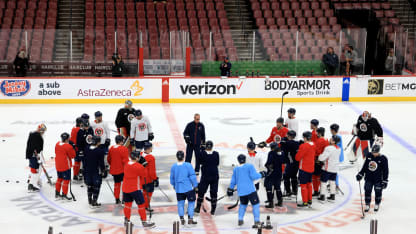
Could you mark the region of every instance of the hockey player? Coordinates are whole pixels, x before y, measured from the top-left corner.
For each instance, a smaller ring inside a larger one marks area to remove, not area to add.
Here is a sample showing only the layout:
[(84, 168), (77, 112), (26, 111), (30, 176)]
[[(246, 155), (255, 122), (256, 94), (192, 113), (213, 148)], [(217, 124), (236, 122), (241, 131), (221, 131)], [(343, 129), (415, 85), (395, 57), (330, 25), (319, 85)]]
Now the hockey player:
[(82, 118), (81, 117), (77, 117), (79, 118), (76, 118), (76, 123), (75, 127), (72, 128), (70, 138), (70, 142), (71, 142), (75, 145), (76, 145), (77, 135), (78, 132), (80, 128), (82, 122)]
[(217, 197), (219, 177), (219, 172), (218, 167), (220, 162), (219, 155), (217, 151), (213, 151), (213, 141), (207, 141), (205, 150), (201, 152), (200, 159), (201, 169), (201, 173), (202, 171), (200, 182), (198, 186), (198, 195), (197, 204), (195, 210), (196, 214), (200, 212), (200, 208), (203, 202), (205, 194), (210, 186), (211, 210), (211, 215), (215, 214), (217, 203)]
[(261, 148), (266, 143), (268, 143), (274, 142), (281, 143), (276, 141), (278, 141), (276, 135), (280, 136), (280, 139), (286, 137), (287, 133), (289, 130), (285, 127), (283, 126), (284, 120), (282, 117), (278, 117), (276, 121), (276, 126), (274, 127), (273, 128), (270, 134), (270, 135), (265, 142), (258, 143)]
[[(353, 134), (357, 136), (352, 152), (349, 155), (349, 159), (352, 164), (357, 160), (358, 149), (361, 148), (363, 159), (369, 152), (368, 148), (373, 146), (374, 140), (378, 144), (382, 146), (383, 144), (383, 130), (377, 119), (371, 116), (371, 115), (368, 111), (364, 111), (362, 115), (360, 115), (356, 123), (353, 128)], [(375, 135), (378, 137), (375, 139)]]
[(267, 195), (268, 205), (266, 205), (266, 208), (274, 208), (273, 198), (274, 196), (273, 192), (275, 191), (278, 203), (277, 204), (278, 207), (282, 207), (282, 203), (283, 201), (281, 189), (282, 171), (282, 166), (284, 159), (284, 154), (281, 149), (276, 142), (271, 142), (270, 147), (271, 151), (268, 154), (268, 158), (265, 166), (267, 169), (267, 175), (265, 178), (264, 184), (266, 189)]
[(387, 188), (388, 182), (389, 170), (387, 157), (380, 153), (380, 145), (376, 144), (372, 148), (371, 153), (366, 154), (366, 159), (360, 172), (356, 176), (357, 181), (360, 181), (364, 176), (365, 182), (364, 186), (365, 194), (365, 205), (366, 203), (365, 212), (367, 212), (370, 210), (371, 196), (373, 188), (374, 186), (375, 196), (375, 202), (374, 211), (377, 212), (379, 208), (382, 198), (382, 190)]
[(188, 211), (187, 209), (188, 217), (188, 225), (195, 225), (198, 223), (193, 219), (194, 213), (194, 209), (196, 197), (196, 193), (198, 189), (198, 184), (194, 170), (192, 166), (189, 162), (184, 162), (184, 158), (185, 156), (183, 151), (179, 151), (176, 153), (177, 161), (171, 168), (170, 179), (170, 183), (175, 189), (178, 202), (177, 208), (180, 219), (182, 225), (185, 225), (184, 213), (185, 205), (185, 200), (188, 200)]
[(147, 171), (146, 175), (141, 183), (143, 183), (142, 187), (143, 187), (144, 196), (145, 202), (145, 207), (148, 211), (153, 212), (150, 208), (149, 204), (153, 193), (154, 192), (154, 188), (159, 186), (159, 180), (156, 173), (156, 166), (155, 157), (151, 154), (153, 149), (153, 145), (149, 142), (145, 142), (144, 145), (144, 151), (142, 154), (147, 163), (147, 166), (145, 166), (146, 171)]
[(39, 124), (36, 131), (30, 133), (28, 138), (26, 150), (26, 157), (29, 161), (30, 172), (28, 189), (31, 193), (31, 191), (35, 192), (39, 191), (38, 185), (39, 181), (39, 176), (40, 176), (39, 172), (40, 160), (40, 155), (43, 150), (44, 141), (43, 139), (43, 135), (47, 129), (45, 125), (46, 124)]
[(304, 143), (300, 145), (298, 152), (295, 158), (299, 163), (299, 181), (301, 189), (302, 199), (303, 203), (298, 205), (298, 207), (304, 207), (308, 206), (311, 207), (312, 203), (312, 173), (314, 172), (315, 158), (316, 149), (315, 144), (311, 141), (312, 135), (311, 131), (307, 131), (303, 133), (303, 139)]
[(131, 140), (130, 144), (134, 146), (137, 152), (138, 151), (142, 151), (144, 147), (144, 143), (147, 142), (154, 140), (154, 136), (150, 122), (147, 116), (142, 116), (142, 111), (138, 109), (138, 110), (135, 111), (135, 117), (131, 122), (131, 127), (130, 134)]
[(191, 122), (187, 124), (183, 133), (184, 139), (187, 145), (186, 148), (186, 157), (185, 161), (191, 163), (192, 161), (192, 156), (194, 152), (195, 154), (195, 171), (196, 175), (200, 175), (199, 174), (200, 169), (199, 156), (201, 152), (201, 145), (204, 145), (206, 140), (205, 129), (204, 125), (200, 121), (200, 115), (196, 113), (194, 116), (194, 121)]
[(294, 159), (298, 151), (300, 145), (298, 141), (295, 141), (296, 136), (296, 132), (294, 130), (290, 130), (287, 134), (287, 139), (281, 142), (281, 146), (284, 153), (285, 153), (287, 166), (286, 167), (283, 176), (284, 180), (284, 184), (286, 193), (285, 196), (289, 196), (293, 195), (297, 196), (298, 186), (298, 181), (297, 176), (299, 168), (299, 162)]
[(102, 182), (102, 178), (107, 178), (107, 171), (105, 170), (104, 157), (106, 153), (105, 147), (100, 147), (101, 140), (99, 136), (93, 136), (91, 140), (91, 145), (85, 148), (85, 159), (83, 160), (84, 166), (84, 181), (87, 186), (88, 198), (88, 202), (91, 208), (96, 208), (101, 206), (101, 204), (97, 202)]
[(246, 163), (246, 157), (244, 154), (240, 154), (237, 158), (240, 165), (234, 168), (229, 188), (227, 190), (227, 194), (229, 197), (233, 196), (235, 186), (237, 186), (237, 193), (239, 197), (240, 201), (240, 205), (238, 213), (238, 226), (242, 226), (244, 223), (244, 217), (249, 200), (251, 202), (254, 219), (254, 223), (253, 228), (262, 228), (262, 224), (260, 221), (260, 202), (253, 182), (265, 177), (267, 172), (263, 171), (260, 173), (257, 172), (252, 164)]
[(315, 157), (315, 166), (312, 178), (313, 189), (314, 191), (313, 196), (319, 197), (320, 179), (322, 171), (322, 165), (320, 161), (318, 159), (319, 155), (324, 151), (325, 147), (329, 145), (329, 143), (324, 137), (325, 133), (325, 129), (323, 127), (319, 127), (316, 131), (317, 133), (317, 137), (318, 137), (314, 143), (315, 143), (316, 150)]
[(287, 117), (285, 126), (290, 130), (292, 130), (298, 133), (299, 125), (299, 123), (295, 116), (296, 112), (296, 109), (292, 108), (289, 108), (287, 112), (288, 112), (288, 119)]
[(310, 122), (310, 127), (312, 131), (312, 134), (311, 141), (315, 143), (318, 138), (317, 134), (317, 130), (319, 126), (319, 121), (316, 119), (312, 119)]
[[(256, 144), (253, 142), (251, 141), (247, 143), (247, 148), (249, 157), (246, 160), (247, 164), (252, 164), (256, 170), (256, 172), (258, 172), (262, 171), (265, 164), (263, 159), (259, 154), (258, 156), (256, 150), (255, 152)], [(259, 186), (260, 180), (257, 180), (253, 183), (255, 183), (255, 186), (256, 190), (259, 190)]]
[(120, 199), (120, 195), (121, 183), (123, 182), (124, 174), (124, 168), (129, 160), (129, 153), (127, 147), (124, 146), (124, 137), (121, 135), (117, 135), (115, 138), (116, 145), (110, 147), (108, 154), (107, 160), (110, 167), (109, 173), (113, 176), (114, 182), (114, 196), (116, 205), (121, 203)]
[[(334, 123), (330, 125), (331, 134), (334, 136), (334, 135), (338, 136), (340, 140), (337, 144), (337, 145), (340, 149), (339, 161), (341, 164), (344, 160), (344, 152), (342, 140), (342, 136), (338, 134), (339, 129), (339, 125)], [(336, 187), (338, 191), (339, 189), (339, 181), (338, 176), (337, 174), (336, 183)]]
[(124, 181), (122, 187), (123, 193), (124, 209), (125, 221), (124, 219), (125, 224), (130, 221), (132, 205), (133, 201), (135, 201), (138, 207), (138, 211), (144, 228), (150, 228), (155, 226), (155, 223), (148, 221), (147, 220), (144, 201), (145, 202), (141, 187), (139, 189), (139, 186), (146, 175), (146, 171), (142, 164), (138, 161), (144, 161), (139, 152), (132, 152), (130, 161), (125, 165), (124, 170)]
[(340, 137), (334, 134), (330, 139), (330, 145), (325, 148), (323, 152), (319, 155), (318, 160), (323, 163), (322, 167), (321, 184), (320, 196), (319, 196), (318, 200), (325, 201), (326, 193), (327, 190), (326, 185), (329, 180), (330, 187), (330, 197), (326, 197), (330, 201), (335, 201), (336, 186), (335, 182), (339, 168), (338, 167), (339, 161), (339, 157), (341, 150), (339, 146), (337, 145), (340, 141)]
[(101, 145), (103, 145), (108, 149), (109, 146), (111, 142), (110, 137), (110, 131), (108, 127), (107, 123), (103, 122), (102, 115), (103, 115), (101, 111), (98, 111), (94, 113), (95, 119), (91, 125), (92, 128), (95, 136), (99, 136), (101, 139)]
[(117, 128), (119, 134), (123, 136), (126, 140), (126, 147), (128, 147), (130, 152), (132, 146), (128, 145), (130, 144), (130, 136), (131, 122), (134, 117), (135, 110), (136, 109), (132, 108), (133, 103), (130, 100), (126, 100), (124, 108), (121, 108), (118, 112), (116, 117), (115, 124)]
[(89, 124), (89, 120), (82, 118), (82, 122), (80, 126), (80, 128), (77, 134), (77, 138), (76, 143), (77, 154), (75, 158), (74, 169), (74, 178), (73, 176), (74, 181), (81, 181), (82, 179), (80, 171), (81, 171), (81, 164), (83, 160), (85, 153), (85, 149), (90, 145), (93, 134), (94, 136), (93, 131)]
[[(61, 198), (65, 200), (70, 200), (73, 198), (67, 197), (68, 190), (68, 186), (70, 182), (71, 176), (72, 160), (76, 155), (75, 150), (73, 146), (69, 144), (69, 137), (70, 137), (68, 133), (61, 133), (61, 141), (57, 142), (55, 146), (55, 165), (57, 173), (57, 180), (55, 186), (55, 198), (57, 199)], [(61, 187), (62, 189), (62, 196), (61, 193)]]

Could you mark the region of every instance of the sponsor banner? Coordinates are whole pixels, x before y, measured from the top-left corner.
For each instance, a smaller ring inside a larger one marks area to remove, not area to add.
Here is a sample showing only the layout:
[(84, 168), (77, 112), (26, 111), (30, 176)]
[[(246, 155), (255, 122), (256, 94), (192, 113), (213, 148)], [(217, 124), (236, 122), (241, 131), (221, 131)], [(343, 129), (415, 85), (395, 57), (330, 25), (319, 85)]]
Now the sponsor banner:
[(75, 99), (149, 99), (154, 99), (160, 102), (162, 95), (161, 79), (90, 79), (86, 78), (78, 79), (32, 79), (8, 79), (0, 80), (0, 84), (1, 100), (7, 100), (12, 99), (19, 100), (28, 99), (32, 100), (53, 99)]
[(171, 79), (169, 92), (170, 94), (169, 99), (219, 99), (223, 98), (230, 99), (252, 99), (256, 100), (263, 99), (271, 99), (280, 98), (286, 90), (290, 93), (284, 97), (289, 98), (339, 98), (341, 101), (342, 91), (342, 86), (343, 82), (342, 78), (278, 78), (262, 79), (258, 78), (240, 79), (236, 78), (222, 79), (200, 79), (195, 78), (191, 79)]
[(149, 75), (164, 75), (175, 74), (181, 72), (183, 73), (185, 69), (183, 60), (166, 60), (168, 59), (162, 60), (149, 60), (145, 59), (144, 62), (144, 74)]
[(360, 97), (372, 99), (372, 98), (387, 97), (392, 97), (396, 98), (403, 97), (416, 97), (416, 77), (411, 77), (401, 76), (399, 77), (373, 77), (355, 78), (351, 78), (351, 85), (350, 96), (351, 98), (356, 97), (354, 98)]

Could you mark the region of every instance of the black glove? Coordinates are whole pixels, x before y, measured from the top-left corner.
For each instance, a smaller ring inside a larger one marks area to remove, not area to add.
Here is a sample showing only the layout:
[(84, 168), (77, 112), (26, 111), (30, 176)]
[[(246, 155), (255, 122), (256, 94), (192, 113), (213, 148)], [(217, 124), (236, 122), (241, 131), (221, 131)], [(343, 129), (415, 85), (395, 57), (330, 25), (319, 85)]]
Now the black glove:
[(135, 140), (134, 139), (130, 139), (130, 144), (131, 146), (135, 146)]
[(75, 143), (70, 140), (69, 143), (73, 148), (75, 151), (76, 147), (75, 144), (73, 144)]
[(386, 189), (388, 185), (388, 181), (386, 180), (384, 181), (382, 181), (382, 188), (385, 189)]
[(356, 175), (356, 180), (359, 181), (363, 178), (363, 175), (359, 174)]
[(184, 139), (186, 143), (186, 144), (190, 145), (192, 143), (191, 140), (190, 136), (189, 135), (185, 135), (184, 138)]
[(105, 141), (104, 145), (106, 145), (104, 146), (108, 148), (110, 146), (111, 142), (111, 141), (108, 137)]
[(305, 142), (303, 140), (299, 140), (299, 144), (303, 144)]
[(194, 189), (195, 193), (198, 193), (199, 190), (197, 185)]
[(265, 171), (261, 171), (260, 173), (262, 178), (266, 177), (267, 176), (267, 172)]
[(154, 180), (153, 184), (154, 182), (154, 187), (159, 187), (159, 178), (158, 177)]
[(315, 162), (317, 166), (321, 166), (325, 163), (324, 162), (317, 160), (315, 161), (317, 162)]
[(141, 163), (143, 167), (146, 167), (148, 163), (147, 162), (144, 157), (140, 156), (138, 163), (139, 161), (140, 165)]
[(206, 145), (205, 142), (200, 144), (202, 145), (200, 146), (201, 150), (205, 150), (206, 149)]
[(267, 143), (264, 141), (263, 141), (259, 143), (258, 146), (259, 148), (263, 148), (267, 146)]
[(104, 180), (106, 178), (108, 174), (107, 171), (108, 170), (104, 170), (101, 174), (101, 176)]
[(148, 140), (151, 141), (154, 139), (154, 134), (153, 133), (149, 133), (148, 136)]
[(83, 151), (79, 151), (79, 152), (78, 156), (81, 157), (85, 156), (84, 155), (84, 152)]
[(227, 196), (231, 197), (232, 195), (233, 197), (234, 190), (230, 188), (228, 188), (227, 191)]

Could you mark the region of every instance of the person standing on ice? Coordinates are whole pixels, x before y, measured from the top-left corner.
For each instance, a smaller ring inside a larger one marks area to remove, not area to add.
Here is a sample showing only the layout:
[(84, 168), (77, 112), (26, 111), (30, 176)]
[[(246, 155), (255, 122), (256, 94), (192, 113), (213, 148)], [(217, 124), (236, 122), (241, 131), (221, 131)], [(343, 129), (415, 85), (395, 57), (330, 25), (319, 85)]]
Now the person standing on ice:
[[(353, 135), (358, 136), (353, 145), (352, 151), (350, 151), (348, 157), (350, 162), (353, 163), (357, 160), (357, 156), (359, 148), (361, 148), (363, 159), (365, 159), (365, 157), (369, 152), (369, 147), (372, 147), (375, 141), (381, 146), (383, 146), (383, 130), (377, 119), (371, 116), (372, 115), (368, 111), (364, 111), (362, 115), (360, 115), (356, 123), (353, 127)], [(374, 137), (377, 135), (377, 138)]]
[(372, 195), (373, 187), (375, 192), (375, 202), (374, 211), (377, 212), (379, 208), (382, 198), (382, 190), (387, 188), (388, 182), (389, 172), (388, 161), (386, 156), (380, 153), (381, 145), (375, 144), (372, 148), (371, 153), (366, 154), (366, 159), (360, 171), (356, 176), (357, 181), (359, 181), (364, 177), (365, 182), (364, 186), (365, 194), (365, 212), (368, 212), (370, 210), (370, 206)]
[[(55, 146), (55, 165), (58, 179), (55, 185), (55, 198), (57, 199), (61, 198), (65, 200), (70, 200), (73, 198), (67, 197), (68, 190), (68, 186), (70, 182), (71, 178), (72, 159), (75, 158), (76, 154), (75, 150), (75, 146), (72, 146), (69, 142), (70, 135), (66, 132), (61, 134), (61, 141), (57, 142)], [(62, 188), (62, 195), (60, 192)]]
[(131, 136), (130, 143), (130, 144), (134, 146), (136, 151), (142, 151), (145, 143), (153, 140), (154, 136), (152, 128), (150, 121), (148, 117), (143, 115), (141, 110), (138, 108), (135, 112), (135, 118), (131, 120), (130, 138)]
[(296, 109), (294, 108), (290, 108), (286, 111), (288, 112), (288, 117), (284, 126), (288, 128), (290, 130), (292, 130), (298, 133), (299, 125), (299, 123), (295, 116), (296, 112)]
[(113, 176), (114, 184), (114, 190), (115, 204), (121, 204), (120, 197), (120, 191), (124, 176), (124, 168), (129, 160), (129, 153), (127, 147), (124, 146), (124, 137), (121, 135), (117, 135), (115, 138), (116, 145), (111, 146), (108, 152), (107, 160), (110, 166), (109, 173)]
[[(339, 133), (338, 135), (339, 127), (339, 125), (334, 123), (330, 125), (330, 130), (332, 135), (335, 136), (335, 135), (339, 137), (340, 141), (337, 144), (338, 147), (340, 148), (339, 163), (342, 163), (344, 160), (344, 151), (343, 146), (342, 137)], [(336, 181), (336, 187), (337, 191), (340, 190), (339, 185), (339, 177), (337, 174)]]
[(186, 148), (186, 157), (185, 161), (191, 163), (192, 161), (192, 156), (194, 152), (195, 154), (195, 171), (196, 175), (199, 175), (200, 167), (199, 157), (201, 152), (201, 146), (206, 144), (205, 143), (206, 137), (205, 133), (205, 129), (204, 125), (200, 122), (200, 114), (196, 113), (194, 116), (194, 121), (188, 123), (183, 133), (184, 139), (187, 145)]
[(127, 100), (126, 99), (124, 108), (119, 109), (119, 110), (116, 117), (115, 124), (117, 128), (118, 133), (124, 137), (126, 142), (125, 146), (128, 147), (129, 151), (130, 153), (132, 149), (132, 145), (130, 145), (130, 136), (131, 122), (134, 117), (135, 113), (135, 109), (132, 106), (133, 104), (131, 100)]
[(238, 226), (242, 226), (244, 223), (244, 217), (247, 207), (249, 200), (251, 204), (253, 212), (254, 220), (255, 224), (252, 227), (257, 229), (262, 227), (262, 223), (260, 221), (260, 203), (259, 198), (254, 185), (254, 181), (256, 181), (267, 176), (265, 171), (258, 173), (252, 164), (246, 163), (246, 157), (244, 154), (240, 154), (237, 158), (240, 166), (234, 168), (229, 188), (227, 190), (227, 196), (233, 196), (235, 186), (237, 186), (237, 193), (239, 197), (241, 203), (239, 208), (238, 215)]
[(177, 203), (178, 212), (182, 225), (185, 225), (184, 213), (185, 205), (185, 200), (188, 200), (188, 211), (187, 209), (188, 217), (188, 225), (196, 225), (197, 223), (193, 218), (194, 214), (194, 210), (196, 197), (196, 192), (198, 192), (198, 184), (194, 170), (192, 166), (189, 162), (184, 162), (184, 158), (185, 156), (183, 151), (179, 151), (176, 153), (177, 161), (171, 168), (170, 179), (170, 184), (173, 186), (176, 193), (178, 204)]
[(39, 181), (40, 172), (39, 174), (40, 159), (40, 155), (43, 150), (44, 141), (43, 136), (46, 130), (45, 124), (40, 124), (35, 131), (30, 133), (28, 138), (26, 150), (26, 157), (29, 161), (30, 172), (28, 188), (29, 192), (35, 192), (39, 191), (38, 185)]

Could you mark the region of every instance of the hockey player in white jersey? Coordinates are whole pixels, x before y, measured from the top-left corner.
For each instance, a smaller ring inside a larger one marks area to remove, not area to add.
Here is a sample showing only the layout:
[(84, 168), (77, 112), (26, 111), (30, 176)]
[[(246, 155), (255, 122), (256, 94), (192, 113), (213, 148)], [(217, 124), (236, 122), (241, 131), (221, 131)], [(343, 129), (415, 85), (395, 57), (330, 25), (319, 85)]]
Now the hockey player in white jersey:
[(131, 122), (131, 129), (130, 133), (131, 141), (131, 145), (135, 146), (136, 150), (137, 151), (141, 151), (144, 147), (144, 143), (147, 142), (152, 141), (154, 138), (152, 127), (148, 118), (142, 114), (141, 109), (140, 111), (139, 109), (135, 111), (135, 117)]
[(330, 188), (330, 195), (331, 196), (327, 197), (328, 201), (335, 201), (336, 185), (335, 181), (336, 181), (337, 174), (339, 169), (339, 157), (341, 150), (339, 146), (337, 145), (340, 141), (340, 137), (337, 135), (333, 135), (330, 139), (330, 144), (325, 148), (323, 152), (318, 158), (319, 161), (323, 162), (321, 178), (320, 198), (319, 196), (318, 200), (324, 202), (327, 189), (327, 183), (329, 180)]
[(93, 130), (95, 136), (99, 136), (101, 139), (101, 140), (100, 144), (105, 145), (108, 150), (108, 148), (111, 142), (110, 137), (110, 131), (107, 124), (103, 121), (102, 116), (103, 115), (101, 111), (98, 111), (94, 113), (95, 117), (95, 119), (91, 124), (91, 126)]
[(289, 108), (287, 112), (288, 112), (288, 118), (286, 120), (285, 126), (290, 130), (292, 130), (298, 133), (299, 125), (299, 123), (295, 116), (296, 112), (296, 109), (292, 108)]
[[(259, 156), (255, 150), (256, 146), (257, 145), (253, 142), (251, 140), (248, 144), (247, 142), (247, 148), (249, 156), (247, 157), (246, 161), (248, 164), (252, 164), (258, 173), (259, 173), (264, 170), (265, 161), (260, 155)], [(259, 180), (254, 181), (254, 182), (256, 190), (259, 190), (259, 184), (260, 180)]]

